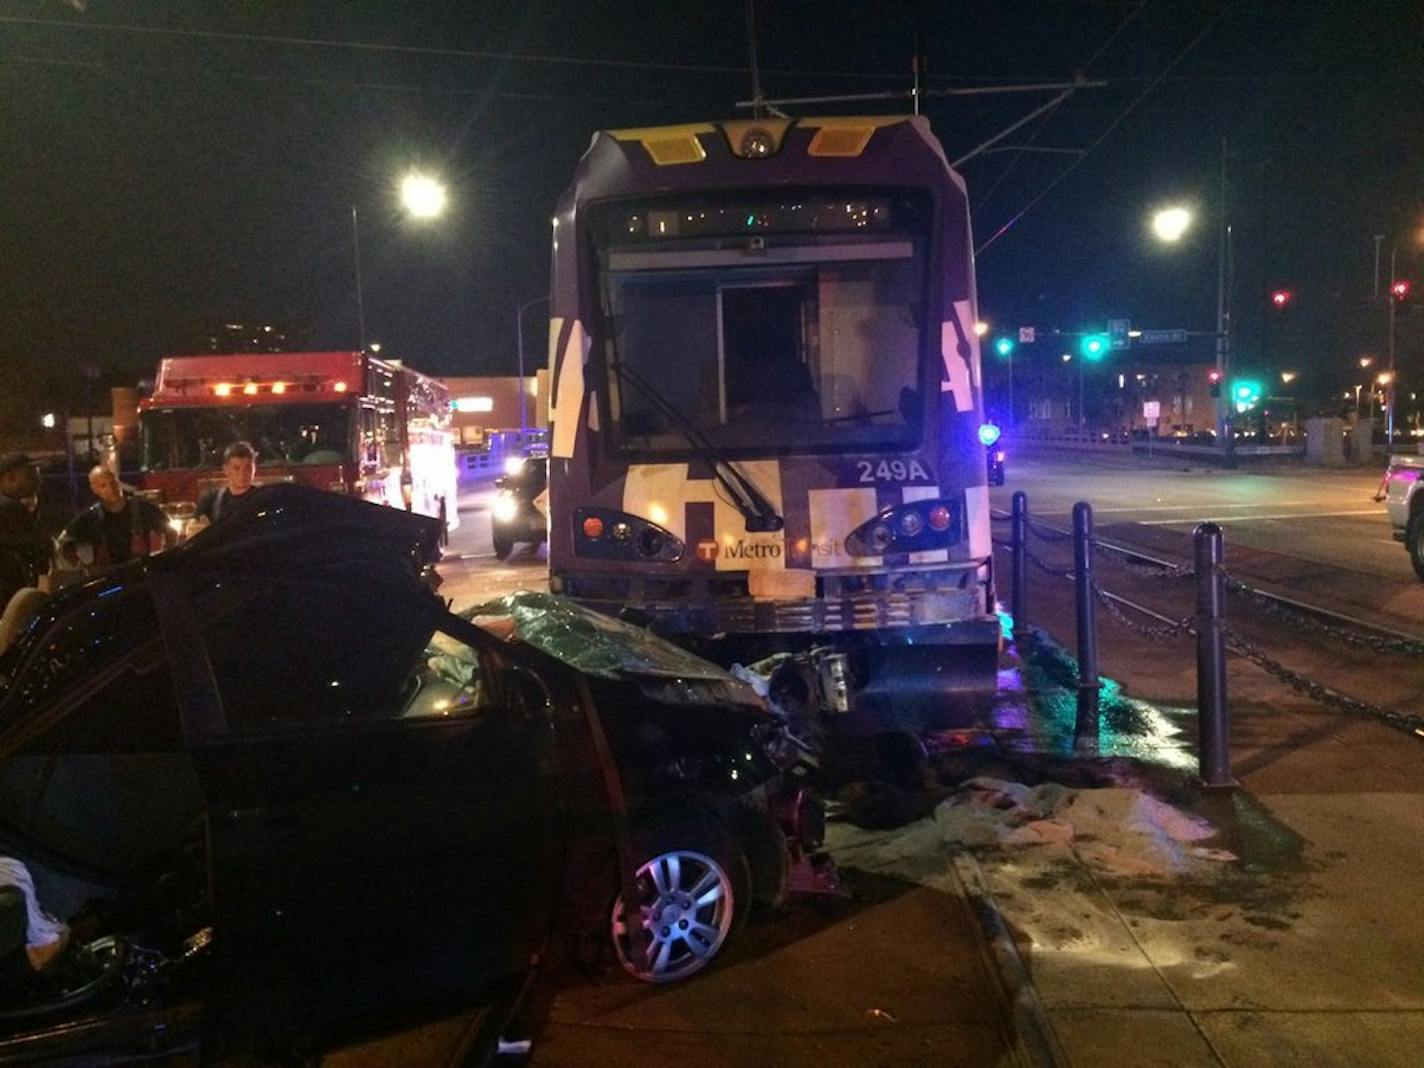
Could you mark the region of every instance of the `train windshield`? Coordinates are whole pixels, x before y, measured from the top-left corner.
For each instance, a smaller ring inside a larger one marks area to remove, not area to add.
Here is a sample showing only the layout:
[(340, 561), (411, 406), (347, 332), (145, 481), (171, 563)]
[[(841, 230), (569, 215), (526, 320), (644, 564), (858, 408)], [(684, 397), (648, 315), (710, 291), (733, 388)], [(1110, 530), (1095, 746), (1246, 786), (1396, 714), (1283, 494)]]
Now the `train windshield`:
[(712, 201), (602, 205), (592, 218), (604, 314), (599, 336), (612, 437), (624, 454), (685, 453), (689, 431), (728, 454), (855, 449), (907, 449), (919, 444), (923, 410), (928, 204), (910, 194), (849, 197), (792, 193), (774, 199), (743, 197)]

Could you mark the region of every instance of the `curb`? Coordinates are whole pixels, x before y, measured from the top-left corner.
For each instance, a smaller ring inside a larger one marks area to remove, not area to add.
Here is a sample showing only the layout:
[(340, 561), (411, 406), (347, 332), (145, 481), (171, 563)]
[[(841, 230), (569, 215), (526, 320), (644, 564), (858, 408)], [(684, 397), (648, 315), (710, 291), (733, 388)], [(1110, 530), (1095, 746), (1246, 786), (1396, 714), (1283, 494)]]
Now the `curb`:
[(950, 856), (950, 870), (961, 890), (961, 898), (970, 914), (977, 943), (1011, 1020), (1013, 1049), (1016, 1061), (1025, 1068), (1065, 1068), (1071, 1063), (1061, 1044), (980, 866), (972, 854), (960, 850)]

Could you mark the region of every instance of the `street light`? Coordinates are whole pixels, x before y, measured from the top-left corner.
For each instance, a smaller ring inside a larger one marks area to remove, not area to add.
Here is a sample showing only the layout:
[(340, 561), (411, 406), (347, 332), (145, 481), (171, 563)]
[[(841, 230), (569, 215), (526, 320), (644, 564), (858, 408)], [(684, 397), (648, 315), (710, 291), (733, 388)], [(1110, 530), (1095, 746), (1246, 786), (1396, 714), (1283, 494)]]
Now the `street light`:
[(1174, 243), (1180, 240), (1190, 227), (1193, 220), (1190, 210), (1182, 206), (1171, 206), (1157, 211), (1152, 218), (1152, 229), (1158, 239), (1168, 243)]
[[(447, 205), (447, 196), (445, 186), (437, 180), (417, 172), (410, 172), (402, 178), (399, 187), (399, 201), (407, 214), (416, 219), (428, 220), (442, 215)], [(366, 352), (367, 346), (364, 313), (364, 295), (362, 278), (358, 207), (354, 200), (351, 205), (351, 214), (358, 320), (358, 332), (361, 351)]]
[(976, 321), (973, 327), (973, 331), (976, 337), (983, 337), (988, 333), (990, 326), (986, 321)]
[(412, 217), (419, 219), (430, 219), (440, 216), (446, 207), (447, 197), (445, 186), (436, 179), (418, 172), (411, 172), (402, 179), (400, 186), (401, 203)]
[[(1230, 373), (1230, 295), (1233, 280), (1232, 231), (1227, 209), (1226, 144), (1224, 139), (1221, 148), (1219, 185), (1220, 193), (1220, 234), (1218, 250), (1218, 290), (1217, 299), (1216, 368), (1224, 377)], [(1153, 231), (1159, 240), (1171, 244), (1176, 243), (1191, 225), (1193, 214), (1184, 206), (1173, 206), (1156, 211), (1152, 220)], [(1225, 450), (1224, 464), (1228, 467), (1235, 467), (1234, 438), (1230, 424), (1232, 420), (1231, 406), (1218, 397), (1216, 401), (1216, 417), (1218, 440), (1224, 440)]]

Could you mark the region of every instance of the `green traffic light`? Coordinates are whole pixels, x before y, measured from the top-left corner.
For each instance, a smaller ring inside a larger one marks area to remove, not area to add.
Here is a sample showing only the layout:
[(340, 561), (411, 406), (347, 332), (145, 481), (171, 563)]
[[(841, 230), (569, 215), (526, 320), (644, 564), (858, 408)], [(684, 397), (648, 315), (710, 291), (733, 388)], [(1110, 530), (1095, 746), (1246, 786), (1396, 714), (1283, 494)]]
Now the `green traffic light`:
[(1240, 411), (1255, 406), (1259, 401), (1262, 394), (1262, 384), (1256, 380), (1236, 380), (1232, 385), (1231, 396)]
[(1096, 334), (1088, 334), (1083, 336), (1080, 345), (1081, 354), (1088, 360), (1093, 361), (1101, 359), (1108, 350), (1108, 340), (1104, 335)]
[(1007, 357), (1011, 355), (1015, 346), (1013, 341), (1007, 337), (1000, 337), (995, 342), (995, 349), (999, 356), (1003, 357)]

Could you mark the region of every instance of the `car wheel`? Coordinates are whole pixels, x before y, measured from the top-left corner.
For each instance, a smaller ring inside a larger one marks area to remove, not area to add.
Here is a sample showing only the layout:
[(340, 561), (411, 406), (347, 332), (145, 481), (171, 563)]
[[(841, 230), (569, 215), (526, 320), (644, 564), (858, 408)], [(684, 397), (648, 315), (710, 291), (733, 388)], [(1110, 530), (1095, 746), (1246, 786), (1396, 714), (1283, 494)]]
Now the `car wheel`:
[(1406, 545), (1413, 568), (1420, 581), (1424, 581), (1424, 509), (1420, 509), (1410, 520), (1406, 529)]
[(640, 861), (636, 877), (637, 908), (643, 932), (643, 945), (635, 953), (629, 931), (622, 918), (622, 894), (615, 900), (610, 916), (612, 940), (620, 963), (633, 976), (646, 982), (667, 983), (685, 979), (706, 967), (723, 949), (743, 921), (751, 900), (749, 867), (743, 853), (715, 823), (709, 822), (683, 825), (654, 835), (634, 848)]
[(506, 559), (511, 555), (514, 545), (513, 539), (496, 531), (492, 535), (493, 546), (496, 557), (502, 560)]

